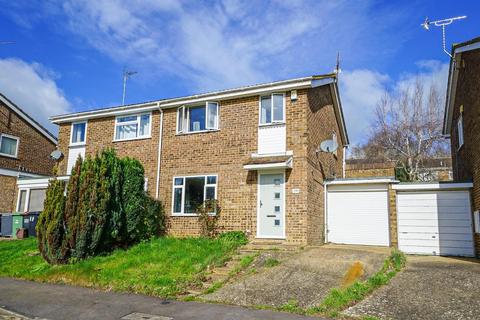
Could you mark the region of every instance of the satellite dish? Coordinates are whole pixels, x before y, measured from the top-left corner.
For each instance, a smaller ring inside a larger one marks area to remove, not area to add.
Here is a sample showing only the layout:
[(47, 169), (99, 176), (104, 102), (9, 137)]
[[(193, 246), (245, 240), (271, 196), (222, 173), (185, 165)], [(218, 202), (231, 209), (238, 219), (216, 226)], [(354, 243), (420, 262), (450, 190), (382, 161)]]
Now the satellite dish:
[(332, 140), (325, 140), (321, 142), (320, 146), (320, 150), (324, 152), (332, 153), (336, 151), (338, 147), (338, 143), (336, 141)]
[(50, 154), (50, 158), (56, 161), (60, 160), (63, 156), (63, 153), (59, 150), (55, 150)]

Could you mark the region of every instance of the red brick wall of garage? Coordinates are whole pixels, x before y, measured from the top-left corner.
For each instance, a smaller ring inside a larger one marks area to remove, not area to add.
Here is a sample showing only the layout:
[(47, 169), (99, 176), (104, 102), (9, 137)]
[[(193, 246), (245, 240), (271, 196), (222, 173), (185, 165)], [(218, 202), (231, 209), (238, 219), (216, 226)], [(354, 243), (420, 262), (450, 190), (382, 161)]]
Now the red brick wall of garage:
[(17, 158), (13, 158), (0, 155), (0, 168), (10, 169), (45, 175), (51, 175), (55, 162), (49, 158), (50, 153), (55, 149), (55, 144), (50, 140), (34, 128), (25, 120), (12, 110), (0, 101), (0, 133), (3, 133), (14, 136), (19, 137), (18, 154)]
[[(451, 126), (451, 139), (454, 179), (458, 181), (473, 180), (472, 201), (474, 210), (480, 210), (480, 149), (478, 141), (480, 141), (480, 48), (462, 53), (460, 59), (457, 59), (458, 65), (460, 67), (454, 104), (453, 119)], [(457, 121), (460, 115), (460, 109), (463, 105), (464, 137), (464, 145), (458, 150)], [(477, 256), (480, 256), (480, 234), (475, 234)]]

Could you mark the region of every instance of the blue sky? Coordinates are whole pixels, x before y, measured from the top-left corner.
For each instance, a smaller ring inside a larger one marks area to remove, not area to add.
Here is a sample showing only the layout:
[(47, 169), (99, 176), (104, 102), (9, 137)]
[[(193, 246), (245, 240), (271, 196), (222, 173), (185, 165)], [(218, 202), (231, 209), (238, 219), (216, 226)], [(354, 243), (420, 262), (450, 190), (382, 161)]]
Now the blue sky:
[(73, 0), (16, 1), (0, 0), (0, 41), (12, 40), (16, 44), (0, 45), (0, 90), (50, 129), (57, 131), (48, 121), (48, 116), (67, 112), (80, 111), (121, 104), (122, 94), (122, 71), (125, 67), (139, 72), (129, 81), (126, 102), (133, 103), (294, 77), (333, 72), (337, 51), (341, 57), (340, 89), (348, 128), (353, 144), (363, 141), (368, 132), (376, 102), (385, 91), (394, 91), (409, 84), (418, 76), (423, 77), (426, 83), (434, 83), (444, 91), (449, 58), (441, 50), (441, 29), (423, 30), (420, 26), (426, 16), (436, 19), (459, 15), (469, 15), (466, 19), (447, 28), (447, 43), (461, 42), (480, 35), (480, 1), (279, 1), (216, 1), (134, 0), (129, 1)]

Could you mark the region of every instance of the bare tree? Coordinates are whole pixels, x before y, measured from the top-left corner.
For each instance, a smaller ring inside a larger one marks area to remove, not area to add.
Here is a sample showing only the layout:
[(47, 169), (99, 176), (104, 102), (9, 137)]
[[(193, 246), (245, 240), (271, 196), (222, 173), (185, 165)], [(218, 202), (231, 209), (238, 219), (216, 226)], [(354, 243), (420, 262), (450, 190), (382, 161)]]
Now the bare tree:
[(422, 180), (422, 164), (425, 159), (448, 155), (448, 143), (442, 135), (443, 107), (442, 100), (436, 87), (432, 85), (428, 92), (424, 92), (424, 86), (418, 78), (414, 85), (401, 91), (396, 95), (387, 93), (382, 97), (377, 106), (371, 135), (369, 141), (361, 148), (366, 157), (374, 157), (397, 161), (398, 166), (405, 170), (409, 180)]

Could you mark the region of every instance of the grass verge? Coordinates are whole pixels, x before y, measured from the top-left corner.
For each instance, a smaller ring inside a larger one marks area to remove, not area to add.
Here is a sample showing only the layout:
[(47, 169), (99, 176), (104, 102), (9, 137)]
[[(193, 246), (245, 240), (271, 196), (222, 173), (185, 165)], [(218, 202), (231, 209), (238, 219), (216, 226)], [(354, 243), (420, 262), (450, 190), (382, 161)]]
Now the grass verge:
[(73, 264), (52, 266), (46, 263), (39, 254), (36, 239), (32, 238), (24, 240), (0, 241), (0, 276), (53, 283), (62, 283), (109, 290), (138, 293), (172, 298), (184, 291), (186, 287), (201, 282), (208, 267), (222, 265), (231, 258), (235, 251), (242, 243), (231, 239), (183, 238), (164, 237), (141, 243), (126, 250), (116, 250), (109, 255), (96, 257)]
[(405, 266), (406, 258), (404, 254), (396, 250), (394, 250), (384, 263), (382, 269), (365, 281), (357, 281), (350, 286), (342, 289), (336, 288), (332, 289), (320, 305), (307, 310), (307, 314), (321, 314), (331, 317), (335, 317), (339, 315), (341, 311), (354, 304), (362, 300), (369, 294), (376, 289), (386, 284)]

